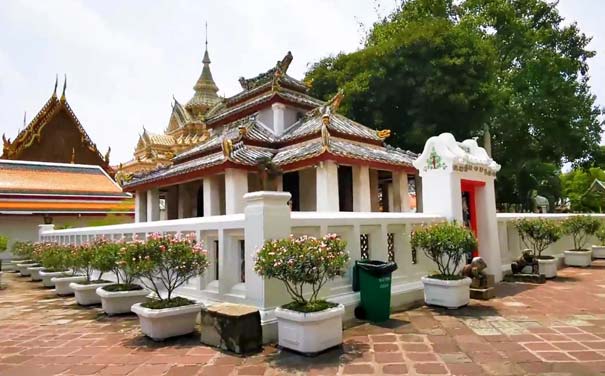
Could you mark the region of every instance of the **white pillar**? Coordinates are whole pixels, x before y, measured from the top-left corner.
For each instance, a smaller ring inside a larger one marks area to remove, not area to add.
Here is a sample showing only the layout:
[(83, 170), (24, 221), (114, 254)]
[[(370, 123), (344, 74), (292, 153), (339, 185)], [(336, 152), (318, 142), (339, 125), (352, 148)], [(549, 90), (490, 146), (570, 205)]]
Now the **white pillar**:
[(135, 223), (143, 222), (147, 222), (147, 195), (146, 191), (135, 191)]
[(371, 200), (370, 177), (369, 166), (353, 166), (352, 170), (353, 192), (353, 211), (358, 212), (372, 212)]
[(55, 226), (54, 224), (41, 224), (39, 225), (38, 226), (38, 241), (42, 241), (42, 237), (44, 232), (53, 231)]
[(275, 103), (272, 105), (273, 115), (273, 127), (275, 134), (280, 135), (282, 134), (285, 128), (285, 110), (286, 106), (281, 103)]
[(369, 171), (370, 187), (370, 192), (371, 212), (378, 212), (380, 205), (378, 193), (379, 189), (379, 178), (377, 170), (372, 169)]
[(209, 216), (213, 216), (220, 215), (220, 187), (219, 176), (210, 176), (203, 179), (203, 196), (204, 204), (203, 202), (204, 215), (205, 217)]
[(339, 212), (339, 198), (338, 175), (338, 165), (333, 161), (323, 161), (316, 167), (316, 189), (317, 211), (322, 212)]
[(407, 173), (399, 171), (392, 172), (393, 186), (392, 184), (393, 192), (393, 208), (389, 211), (396, 212), (409, 212), (410, 210), (409, 198), (408, 177)]
[(285, 238), (291, 233), (291, 222), (290, 209), (287, 203), (291, 197), (290, 192), (255, 192), (244, 195), (246, 206), (244, 211), (245, 217), (245, 251), (246, 297), (247, 303), (260, 308), (261, 314), (261, 323), (263, 327), (263, 342), (268, 342), (277, 339), (277, 330), (276, 319), (273, 314), (273, 308), (287, 303), (290, 299), (282, 283), (274, 279), (269, 280), (262, 277), (253, 270), (257, 251), (263, 245), (266, 240)]
[(477, 239), (479, 246), (479, 253), (486, 263), (489, 273), (494, 274), (496, 282), (502, 280), (502, 256), (500, 250), (500, 245), (498, 235), (498, 228), (496, 204), (494, 183), (494, 179), (490, 179), (486, 181), (485, 186), (476, 188), (475, 193), (476, 212), (478, 227)]
[(159, 189), (155, 188), (156, 189), (151, 189), (147, 191), (147, 222), (156, 221), (160, 220), (160, 212), (159, 199), (160, 201), (159, 193)]
[(229, 168), (225, 170), (225, 211), (227, 215), (231, 214), (242, 213), (244, 212), (244, 200), (243, 196), (248, 192), (248, 176), (247, 171), (238, 169)]

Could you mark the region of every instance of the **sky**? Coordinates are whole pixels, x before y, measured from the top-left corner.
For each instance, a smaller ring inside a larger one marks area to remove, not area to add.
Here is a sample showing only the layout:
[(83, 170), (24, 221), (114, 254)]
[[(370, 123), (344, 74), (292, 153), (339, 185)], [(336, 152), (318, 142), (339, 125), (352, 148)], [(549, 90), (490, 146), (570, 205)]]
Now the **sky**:
[[(208, 48), (212, 62), (211, 69), (221, 96), (235, 95), (240, 89), (237, 79), (241, 76), (252, 77), (270, 68), (290, 50), (295, 57), (287, 73), (301, 79), (311, 63), (339, 51), (349, 52), (360, 48), (365, 29), (397, 6), (397, 0), (274, 0), (250, 1), (246, 0), (200, 1), (171, 0), (155, 1), (131, 0), (127, 1), (59, 0), (48, 1), (26, 0), (0, 0), (0, 132), (13, 139), (23, 126), (24, 112), (28, 123), (52, 94), (55, 78), (59, 74), (59, 91), (67, 74), (67, 100), (90, 136), (103, 154), (111, 144), (111, 164), (130, 160), (143, 125), (150, 131), (161, 133), (168, 123), (173, 95), (180, 103), (186, 103), (193, 94), (193, 85), (201, 73), (205, 34), (204, 25), (208, 21)], [(567, 23), (576, 21), (582, 31), (593, 37), (590, 48), (597, 51), (597, 57), (589, 61), (592, 88), (599, 105), (605, 105), (605, 30), (600, 19), (602, 0), (560, 0), (559, 8)]]

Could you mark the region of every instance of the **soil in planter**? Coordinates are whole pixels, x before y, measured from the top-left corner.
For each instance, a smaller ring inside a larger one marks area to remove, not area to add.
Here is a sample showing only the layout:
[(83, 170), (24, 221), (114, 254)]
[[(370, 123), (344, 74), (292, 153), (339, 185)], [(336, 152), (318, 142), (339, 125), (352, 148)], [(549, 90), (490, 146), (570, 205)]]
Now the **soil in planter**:
[(105, 290), (105, 291), (112, 292), (134, 291), (141, 290), (143, 289), (143, 287), (139, 285), (133, 284), (111, 284), (113, 285), (108, 285), (101, 288)]
[(556, 258), (554, 256), (544, 255), (542, 256), (536, 257), (537, 259), (542, 260), (552, 260)]
[(195, 302), (185, 298), (181, 297), (176, 297), (169, 300), (167, 299), (163, 300), (155, 299), (149, 301), (141, 304), (142, 307), (150, 309), (158, 309), (175, 308), (195, 304)]
[(97, 280), (85, 281), (77, 282), (77, 284), (82, 285), (88, 285), (106, 283), (110, 283), (113, 281), (104, 280), (101, 279)]
[(325, 301), (326, 300), (319, 300), (314, 302), (308, 302), (305, 304), (297, 302), (293, 302), (283, 305), (281, 308), (304, 313), (309, 313), (322, 311), (331, 308), (338, 306), (338, 304)]
[(440, 280), (461, 280), (465, 278), (465, 276), (459, 275), (448, 275), (438, 274), (435, 274), (428, 276), (428, 278)]
[(57, 272), (66, 273), (70, 272), (67, 270), (63, 270), (63, 271), (51, 269), (49, 269), (45, 268), (41, 270), (42, 272), (47, 273), (55, 273)]

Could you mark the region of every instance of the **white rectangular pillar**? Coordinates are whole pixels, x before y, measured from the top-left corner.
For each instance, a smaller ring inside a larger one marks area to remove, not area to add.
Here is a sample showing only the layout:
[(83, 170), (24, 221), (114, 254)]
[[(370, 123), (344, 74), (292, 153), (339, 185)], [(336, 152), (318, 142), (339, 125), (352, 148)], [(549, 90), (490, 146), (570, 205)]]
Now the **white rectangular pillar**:
[(379, 193), (379, 181), (378, 170), (371, 169), (369, 172), (370, 186), (370, 192), (371, 212), (378, 212), (380, 208)]
[(370, 177), (370, 171), (368, 166), (352, 166), (353, 196), (353, 211), (358, 212), (372, 212), (371, 200)]
[(156, 189), (151, 189), (147, 191), (147, 222), (156, 221), (160, 220), (160, 200), (159, 189), (155, 188)]
[(422, 201), (423, 203), (422, 196), (423, 198), (422, 187), (422, 178), (417, 174), (415, 175), (414, 176), (415, 183), (416, 203), (416, 212), (418, 213), (423, 212), (423, 206)]
[(203, 201), (204, 199), (203, 208), (205, 217), (212, 216), (220, 215), (220, 202), (221, 198), (220, 185), (220, 177), (215, 175), (216, 176), (209, 176), (203, 179)]
[(275, 103), (272, 105), (273, 115), (273, 128), (276, 135), (281, 135), (285, 128), (285, 110), (286, 106), (281, 103)]
[(147, 191), (135, 191), (135, 222), (138, 223), (147, 221)]
[(231, 214), (244, 213), (244, 200), (243, 196), (248, 192), (248, 176), (247, 171), (238, 169), (229, 168), (225, 170), (225, 211), (227, 215)]
[(409, 196), (408, 177), (407, 173), (400, 171), (396, 171), (392, 173), (393, 185), (392, 184), (393, 192), (393, 208), (390, 210), (393, 212), (409, 212), (410, 210)]
[(338, 174), (338, 165), (333, 161), (323, 161), (316, 167), (316, 189), (317, 211), (320, 212), (339, 212), (339, 197)]

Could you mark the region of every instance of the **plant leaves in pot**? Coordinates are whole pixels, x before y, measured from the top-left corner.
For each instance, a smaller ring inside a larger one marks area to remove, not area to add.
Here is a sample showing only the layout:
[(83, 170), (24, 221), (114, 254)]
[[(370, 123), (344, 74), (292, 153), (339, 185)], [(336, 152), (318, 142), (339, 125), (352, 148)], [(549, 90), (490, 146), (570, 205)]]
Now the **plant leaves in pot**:
[(523, 243), (531, 250), (533, 258), (533, 271), (543, 275), (547, 278), (555, 278), (557, 274), (557, 260), (554, 256), (548, 255), (543, 255), (543, 252), (552, 244), (561, 238), (561, 230), (559, 225), (555, 221), (538, 217), (536, 218), (523, 218), (515, 221), (514, 225)]
[(572, 237), (574, 248), (571, 250), (567, 250), (564, 252), (565, 256), (565, 264), (568, 266), (587, 267), (591, 265), (592, 259), (592, 251), (585, 248), (589, 237), (594, 235), (599, 229), (601, 225), (600, 221), (595, 217), (587, 215), (573, 215), (562, 222), (562, 228), (564, 233)]

